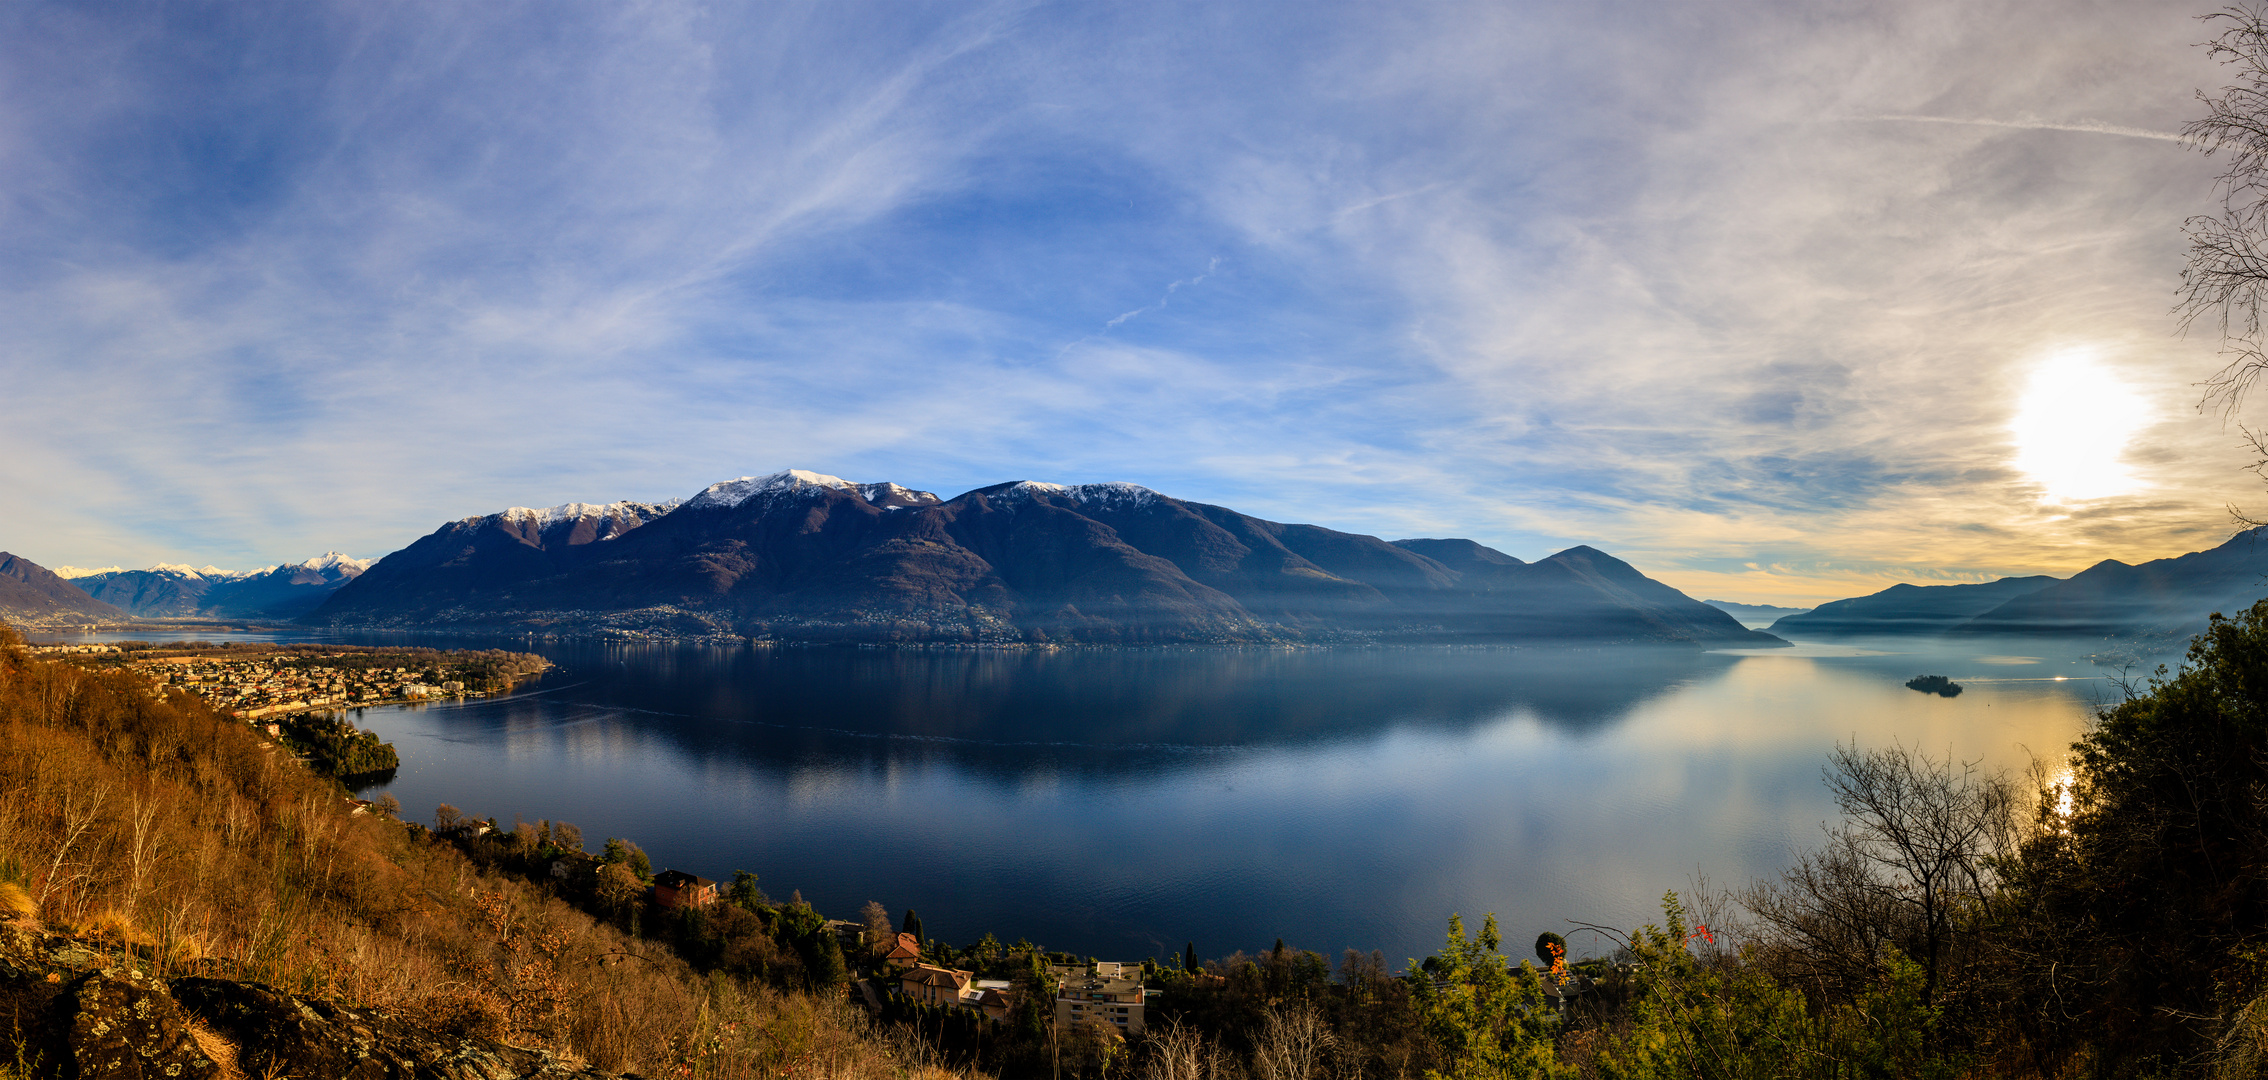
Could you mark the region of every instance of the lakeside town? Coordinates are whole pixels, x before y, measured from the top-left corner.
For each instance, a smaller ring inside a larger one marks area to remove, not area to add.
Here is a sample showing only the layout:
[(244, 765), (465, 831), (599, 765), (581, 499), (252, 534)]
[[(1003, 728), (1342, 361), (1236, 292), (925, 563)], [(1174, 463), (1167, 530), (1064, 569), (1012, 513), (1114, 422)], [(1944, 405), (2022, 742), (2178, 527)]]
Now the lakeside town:
[(158, 684), (193, 693), (215, 709), (243, 720), (264, 720), (303, 713), (505, 692), (521, 680), (550, 669), (550, 662), (536, 655), (495, 651), (446, 651), (418, 648), (238, 644), (120, 642), (84, 644), (32, 644), (31, 652), (87, 663), (115, 662), (154, 679)]

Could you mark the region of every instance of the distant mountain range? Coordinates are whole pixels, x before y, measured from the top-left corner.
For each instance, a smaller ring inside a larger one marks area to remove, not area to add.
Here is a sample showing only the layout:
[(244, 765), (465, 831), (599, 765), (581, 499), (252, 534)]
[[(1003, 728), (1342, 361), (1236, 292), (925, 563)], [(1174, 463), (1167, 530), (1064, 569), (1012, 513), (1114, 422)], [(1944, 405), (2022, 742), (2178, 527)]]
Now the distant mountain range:
[(372, 561), (329, 552), (303, 562), (238, 573), (166, 563), (142, 570), (64, 568), (72, 583), (89, 595), (141, 618), (248, 618), (293, 619), (312, 611), (343, 585), (373, 565)]
[(1164, 642), (1580, 640), (1784, 645), (1592, 548), (1575, 547), (1533, 563), (1457, 538), (1388, 541), (1311, 526), (1273, 522), (1125, 484), (1000, 483), (948, 499), (891, 484), (856, 484), (816, 473), (793, 471), (716, 483), (683, 503), (570, 504), (545, 510), (519, 508), (448, 523), (350, 580), (304, 620), (325, 625), (724, 633), (782, 640)]
[(1712, 599), (1705, 599), (1702, 603), (1720, 609), (1744, 621), (1759, 621), (1792, 615), (1811, 610), (1807, 608), (1752, 604)]
[(2037, 576), (1966, 585), (1936, 586), (1899, 585), (1872, 595), (1825, 604), (1807, 613), (1778, 619), (1771, 631), (1799, 638), (1905, 634), (2077, 636), (2113, 639), (2154, 646), (2173, 645), (2203, 629), (2211, 613), (2236, 614), (2268, 594), (2268, 529), (2252, 529), (2210, 550), (2133, 565), (2107, 559), (2068, 579)]
[(1875, 594), (1826, 603), (1804, 613), (1784, 617), (1770, 624), (1773, 631), (1813, 637), (1942, 634), (2017, 597), (2057, 584), (2058, 579), (2047, 575), (2017, 578), (2004, 578), (1988, 583), (1935, 586), (1896, 585)]

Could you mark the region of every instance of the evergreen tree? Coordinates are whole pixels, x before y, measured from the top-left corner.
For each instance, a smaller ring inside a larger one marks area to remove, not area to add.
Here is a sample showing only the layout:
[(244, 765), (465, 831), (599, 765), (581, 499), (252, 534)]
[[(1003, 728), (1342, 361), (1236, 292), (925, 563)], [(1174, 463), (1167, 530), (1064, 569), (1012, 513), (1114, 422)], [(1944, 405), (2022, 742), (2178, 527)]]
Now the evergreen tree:
[(813, 962), (811, 968), (811, 979), (814, 990), (827, 991), (848, 982), (848, 968), (835, 935), (823, 925), (817, 933), (813, 949)]
[(900, 932), (913, 935), (918, 948), (924, 940), (922, 924), (918, 914), (912, 909), (908, 907), (901, 921)]

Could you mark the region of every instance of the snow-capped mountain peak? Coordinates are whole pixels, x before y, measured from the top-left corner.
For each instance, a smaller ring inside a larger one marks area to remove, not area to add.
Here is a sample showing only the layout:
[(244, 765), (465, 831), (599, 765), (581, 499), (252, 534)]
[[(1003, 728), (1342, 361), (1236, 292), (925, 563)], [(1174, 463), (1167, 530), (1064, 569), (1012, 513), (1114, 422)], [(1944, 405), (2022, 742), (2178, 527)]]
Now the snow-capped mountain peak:
[(710, 485), (683, 505), (688, 509), (728, 509), (740, 506), (751, 499), (792, 491), (800, 487), (827, 488), (854, 491), (860, 487), (838, 477), (797, 469), (792, 469), (763, 476), (746, 476)]
[(711, 485), (684, 504), (689, 509), (728, 509), (740, 506), (754, 499), (769, 498), (802, 490), (831, 489), (854, 493), (870, 504), (888, 509), (941, 504), (943, 500), (933, 493), (907, 488), (891, 482), (855, 483), (833, 476), (796, 468), (763, 476), (742, 477)]
[(124, 568), (120, 566), (114, 566), (98, 568), (84, 568), (66, 565), (53, 568), (51, 572), (64, 579), (74, 579), (112, 573), (124, 573)]
[(149, 572), (167, 573), (189, 578), (202, 578), (208, 575), (221, 573), (217, 567), (208, 566), (202, 570), (185, 564), (170, 564), (161, 562), (148, 568)]
[(328, 551), (321, 555), (292, 565), (288, 568), (318, 572), (335, 571), (347, 577), (357, 576), (370, 568), (377, 561), (372, 559), (359, 559), (334, 551)]
[(1068, 485), (1034, 481), (1021, 481), (989, 493), (990, 502), (1011, 504), (1024, 501), (1036, 496), (1046, 496), (1078, 503), (1105, 506), (1139, 507), (1148, 505), (1164, 496), (1151, 489), (1127, 482), (1109, 482)]

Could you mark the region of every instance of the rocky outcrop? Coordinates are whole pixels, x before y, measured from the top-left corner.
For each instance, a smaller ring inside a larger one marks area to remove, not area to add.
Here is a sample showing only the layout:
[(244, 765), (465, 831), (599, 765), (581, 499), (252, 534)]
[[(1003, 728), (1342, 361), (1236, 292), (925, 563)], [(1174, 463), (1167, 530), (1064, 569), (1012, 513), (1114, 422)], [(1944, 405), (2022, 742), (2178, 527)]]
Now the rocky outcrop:
[(85, 968), (101, 958), (59, 938), (0, 964), (0, 1073), (84, 1080), (231, 1080), (235, 1077), (285, 1076), (353, 1080), (602, 1080), (613, 1075), (577, 1067), (545, 1051), (517, 1047), (489, 1039), (439, 1033), (382, 1010), (352, 1008), (252, 983), (196, 976), (160, 981), (122, 964)]
[(600, 1078), (609, 1074), (570, 1067), (546, 1052), (510, 1046), (493, 1040), (438, 1034), (377, 1010), (358, 1009), (292, 995), (255, 984), (189, 976), (170, 983), (175, 1000), (237, 1046), (246, 1074), (337, 1077), (343, 1080), (474, 1080)]

